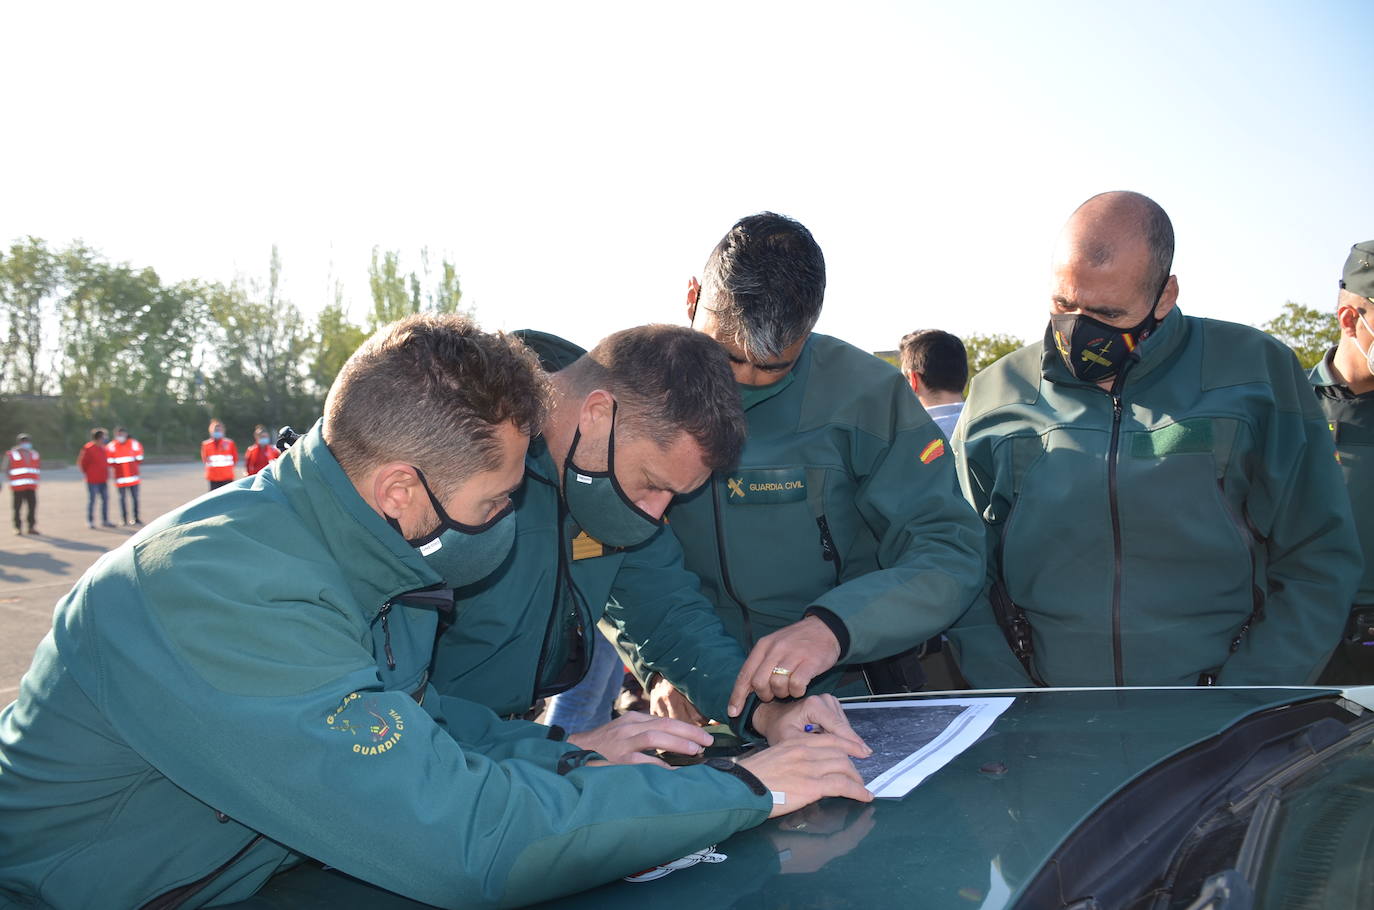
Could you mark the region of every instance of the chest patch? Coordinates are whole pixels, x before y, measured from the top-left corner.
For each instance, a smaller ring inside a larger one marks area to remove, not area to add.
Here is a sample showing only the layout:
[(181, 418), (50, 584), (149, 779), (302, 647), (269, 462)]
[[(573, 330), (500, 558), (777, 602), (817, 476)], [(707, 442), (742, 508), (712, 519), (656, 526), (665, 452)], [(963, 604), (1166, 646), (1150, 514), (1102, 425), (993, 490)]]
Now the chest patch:
[(1151, 431), (1132, 434), (1130, 452), (1132, 457), (1155, 458), (1176, 454), (1212, 452), (1214, 441), (1212, 422), (1210, 418), (1198, 418), (1187, 420)]
[(805, 500), (807, 493), (806, 473), (804, 467), (777, 468), (740, 470), (726, 475), (724, 479), (727, 504), (732, 505), (771, 505)]

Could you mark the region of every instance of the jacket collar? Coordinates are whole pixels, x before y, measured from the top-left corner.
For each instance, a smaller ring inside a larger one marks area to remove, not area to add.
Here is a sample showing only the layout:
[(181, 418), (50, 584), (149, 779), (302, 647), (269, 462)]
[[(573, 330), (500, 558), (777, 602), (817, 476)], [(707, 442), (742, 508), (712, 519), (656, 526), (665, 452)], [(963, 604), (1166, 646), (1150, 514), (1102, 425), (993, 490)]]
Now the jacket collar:
[(310, 431), (280, 457), (275, 476), (295, 512), (335, 558), (346, 583), (371, 620), (385, 603), (407, 592), (443, 585), (441, 577), (387, 522), (362, 499), (323, 439), (323, 418)]
[(1332, 363), (1334, 355), (1337, 350), (1336, 346), (1332, 346), (1318, 363), (1309, 371), (1309, 378), (1314, 386), (1336, 390), (1341, 390), (1349, 394), (1349, 389), (1345, 384), (1336, 379)]
[(1318, 394), (1328, 399), (1343, 400), (1359, 400), (1364, 401), (1374, 399), (1374, 391), (1357, 394), (1352, 391), (1349, 386), (1337, 379), (1332, 363), (1337, 347), (1333, 345), (1324, 356), (1309, 372), (1309, 380), (1317, 390)]
[[(1189, 334), (1189, 327), (1180, 308), (1176, 306), (1138, 347), (1135, 353), (1139, 360), (1127, 369), (1124, 385), (1129, 386), (1137, 385), (1149, 375), (1167, 366), (1182, 347)], [(1097, 388), (1096, 384), (1085, 382), (1074, 377), (1065, 364), (1054, 343), (1051, 328), (1047, 327), (1043, 345), (1042, 364), (1042, 378), (1058, 384)]]

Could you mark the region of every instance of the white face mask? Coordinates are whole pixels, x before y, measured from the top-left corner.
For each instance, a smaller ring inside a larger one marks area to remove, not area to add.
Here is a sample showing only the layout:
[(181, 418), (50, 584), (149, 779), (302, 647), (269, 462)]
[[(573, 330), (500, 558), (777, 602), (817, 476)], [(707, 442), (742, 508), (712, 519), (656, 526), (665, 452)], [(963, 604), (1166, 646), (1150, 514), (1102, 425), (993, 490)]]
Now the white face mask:
[[(1374, 374), (1374, 342), (1373, 340), (1367, 349), (1360, 348), (1357, 339), (1354, 345), (1366, 356), (1367, 367), (1371, 374)], [(1364, 326), (1371, 336), (1374, 336), (1374, 330), (1369, 323), (1365, 321), (1364, 314), (1359, 314), (1358, 319)]]

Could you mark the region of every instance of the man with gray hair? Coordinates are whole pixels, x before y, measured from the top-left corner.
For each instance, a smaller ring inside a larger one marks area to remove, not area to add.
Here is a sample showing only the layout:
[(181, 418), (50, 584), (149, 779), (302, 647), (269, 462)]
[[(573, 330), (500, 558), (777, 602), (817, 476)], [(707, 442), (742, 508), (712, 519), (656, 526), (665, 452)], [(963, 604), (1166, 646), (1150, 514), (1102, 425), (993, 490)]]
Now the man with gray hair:
[[(1345, 263), (1338, 296), (1337, 318), (1341, 337), (1309, 374), (1335, 444), (1339, 464), (1351, 499), (1358, 539), (1367, 553), (1374, 544), (1374, 239), (1353, 246)], [(1347, 622), (1343, 638), (1318, 682), (1333, 684), (1374, 684), (1374, 560), (1368, 559)]]
[[(743, 711), (750, 692), (764, 699), (801, 696), (809, 691), (910, 691), (925, 681), (912, 649), (946, 629), (978, 592), (984, 569), (978, 519), (959, 498), (944, 439), (897, 371), (879, 359), (835, 338), (813, 333), (825, 294), (825, 262), (819, 246), (804, 225), (779, 215), (764, 212), (738, 221), (710, 253), (701, 283), (690, 281), (686, 313), (694, 327), (717, 342), (728, 357), (745, 412), (749, 436), (737, 464), (716, 470), (702, 490), (678, 499), (669, 512), (670, 527), (682, 544), (688, 568), (697, 574), (723, 625), (750, 652), (731, 693), (730, 715)], [(693, 709), (666, 681), (651, 681), (651, 703), (660, 714), (694, 717)]]
[(1173, 274), (1174, 228), (1160, 205), (1136, 192), (1111, 192), (1092, 197), (1073, 213), (1060, 235), (1053, 258), (1046, 337), (977, 374), (954, 443), (963, 491), (986, 524), (989, 588), (949, 632), (965, 677), (976, 686), (1283, 685), (1311, 683), (1336, 644), (1362, 561), (1327, 428), (1293, 352), (1270, 336), (1247, 326), (1183, 315), (1178, 309), (1179, 283)]

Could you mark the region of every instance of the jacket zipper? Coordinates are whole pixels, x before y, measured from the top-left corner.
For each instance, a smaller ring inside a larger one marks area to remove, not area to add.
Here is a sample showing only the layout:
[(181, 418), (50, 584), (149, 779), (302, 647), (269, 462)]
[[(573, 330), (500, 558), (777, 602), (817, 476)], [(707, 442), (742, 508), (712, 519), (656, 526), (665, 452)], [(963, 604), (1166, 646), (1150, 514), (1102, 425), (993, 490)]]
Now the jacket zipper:
[(726, 593), (737, 605), (740, 611), (747, 648), (752, 648), (755, 643), (749, 609), (744, 601), (734, 590), (729, 573), (724, 534), (718, 479), (713, 475), (710, 482), (712, 491), (713, 513), (716, 535), (718, 561), (720, 566), (722, 582)]
[[(203, 890), (217, 878), (246, 855), (257, 844), (264, 839), (264, 835), (257, 834), (235, 854), (211, 872), (201, 878), (166, 892), (141, 905), (141, 910), (173, 910), (184, 905), (190, 899)], [(224, 813), (216, 812), (217, 818)], [(228, 821), (226, 816), (221, 822)]]
[(388, 618), (392, 605), (392, 601), (387, 601), (381, 608), (379, 612), (379, 616), (384, 634), (384, 651), (389, 670), (396, 670), (396, 664), (391, 646)]
[(816, 518), (820, 533), (823, 560), (833, 563), (835, 578), (835, 586), (838, 587), (842, 582), (842, 565), (828, 525), (828, 519), (824, 514)]
[(1121, 599), (1123, 583), (1123, 558), (1118, 496), (1118, 466), (1120, 442), (1120, 432), (1123, 415), (1122, 389), (1127, 369), (1136, 361), (1133, 357), (1124, 363), (1109, 393), (1112, 401), (1113, 415), (1108, 461), (1109, 504), (1113, 539), (1112, 637), (1115, 685), (1119, 687), (1124, 686), (1123, 649), (1121, 634)]

